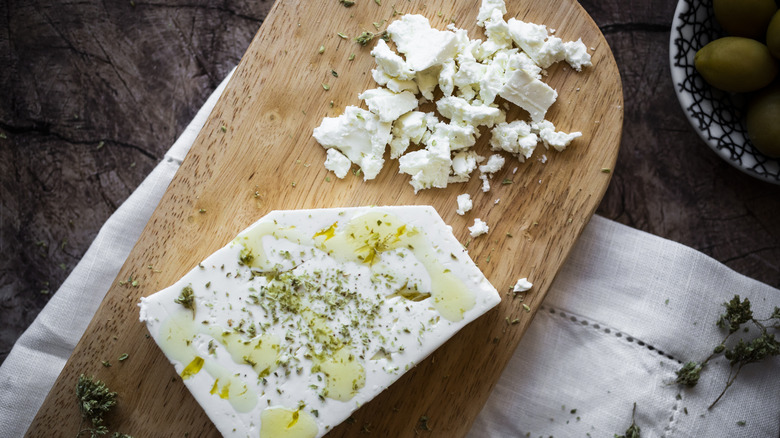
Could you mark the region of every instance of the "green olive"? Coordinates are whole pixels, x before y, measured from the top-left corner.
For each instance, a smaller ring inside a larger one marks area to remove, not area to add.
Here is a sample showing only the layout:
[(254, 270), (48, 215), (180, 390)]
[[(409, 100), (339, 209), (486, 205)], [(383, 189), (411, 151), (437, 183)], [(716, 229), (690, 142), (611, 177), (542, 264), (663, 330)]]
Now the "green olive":
[(697, 52), (694, 59), (695, 68), (709, 84), (718, 89), (731, 92), (748, 92), (760, 89), (770, 84), (778, 73), (778, 61), (772, 57), (766, 45), (752, 39), (740, 37), (725, 37), (710, 42)]
[(774, 14), (774, 16), (770, 22), (767, 31), (766, 36), (766, 40), (767, 46), (771, 54), (776, 58), (780, 59), (780, 11)]
[(713, 6), (714, 14), (718, 22), (729, 35), (736, 36), (740, 36), (764, 41), (763, 40), (769, 22), (777, 10), (777, 7), (774, 0), (713, 0)]
[(749, 103), (746, 120), (748, 135), (757, 149), (769, 157), (780, 158), (780, 115), (780, 82), (762, 91)]

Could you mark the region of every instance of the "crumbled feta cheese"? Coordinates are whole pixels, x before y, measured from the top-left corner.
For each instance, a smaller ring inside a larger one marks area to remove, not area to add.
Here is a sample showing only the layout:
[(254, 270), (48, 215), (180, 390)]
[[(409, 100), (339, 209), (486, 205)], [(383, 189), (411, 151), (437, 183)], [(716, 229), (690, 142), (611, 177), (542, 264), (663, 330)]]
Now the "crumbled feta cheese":
[(375, 47), (370, 53), (374, 58), (377, 65), (382, 68), (385, 73), (390, 77), (405, 80), (409, 80), (414, 78), (414, 71), (407, 64), (401, 56), (392, 51), (384, 40), (379, 39)]
[(523, 69), (513, 70), (507, 79), (499, 95), (505, 99), (519, 106), (528, 112), (533, 122), (542, 121), (548, 109), (555, 101), (557, 97), (557, 92), (548, 85), (532, 75), (526, 70)]
[(537, 55), (541, 49), (548, 35), (546, 26), (533, 23), (527, 23), (511, 17), (507, 22), (509, 35), (517, 46), (523, 50), (530, 57), (535, 60)]
[(476, 99), (478, 91), (470, 85), (458, 86), (456, 84), (456, 91), (454, 95), (457, 97), (462, 98), (476, 105), (481, 105), (481, 102), (477, 99)]
[(513, 292), (518, 293), (525, 292), (529, 290), (530, 290), (533, 285), (526, 279), (528, 278), (520, 278), (514, 286), (512, 290)]
[(506, 80), (505, 75), (509, 63), (510, 53), (506, 51), (498, 53), (486, 67), (484, 75), (480, 78), (479, 85), (480, 90), (479, 95), (482, 102), (486, 105), (493, 103), (497, 95), (503, 90)]
[[(564, 59), (577, 71), (592, 64), (590, 56), (581, 40), (564, 42), (544, 25), (524, 22), (515, 18), (504, 20), (506, 5), (504, 0), (482, 0), (476, 23), (483, 28), (487, 40), (469, 39), (467, 31), (448, 24), (445, 31), (431, 28), (429, 20), (421, 15), (405, 15), (389, 24), (387, 30), (398, 54), (383, 40), (378, 40), (371, 52), (377, 66), (370, 72), (380, 88), (365, 91), (359, 97), (365, 100), (372, 117), (361, 123), (346, 120), (325, 122), (315, 130), (315, 138), (326, 148), (336, 148), (364, 171), (364, 179), (374, 178), (383, 165), (382, 153), (389, 143), (391, 159), (399, 159), (401, 173), (409, 173), (415, 191), (469, 180), (474, 170), (479, 166), (483, 192), (490, 191), (490, 175), (502, 167), (505, 159), (497, 154), (480, 166), (484, 158), (470, 150), (480, 135), (479, 125), (489, 127), (491, 150), (509, 152), (522, 162), (531, 157), (538, 142), (560, 151), (582, 133), (557, 132), (545, 116), (557, 97), (557, 91), (542, 81), (544, 69)], [(530, 124), (521, 119), (507, 124), (507, 113), (512, 103), (530, 114)], [(417, 111), (418, 102), (435, 101), (439, 116), (450, 119), (449, 123), (441, 122), (434, 114)], [(351, 122), (362, 130), (353, 135), (342, 132)], [(329, 155), (328, 168), (343, 169), (343, 159), (338, 163)], [(406, 152), (412, 143), (426, 146), (421, 150)], [(443, 97), (436, 101), (434, 92), (437, 85)], [(502, 109), (495, 102), (496, 96), (505, 99)], [(394, 122), (391, 126), (392, 136), (388, 132), (388, 122)]]
[(424, 149), (407, 153), (399, 158), (399, 172), (408, 174), (412, 176), (410, 183), (414, 188), (416, 194), (420, 189), (426, 189), (434, 187), (439, 188), (443, 188), (447, 186), (451, 163), (450, 152), (448, 142), (445, 138), (445, 141), (433, 142)]
[(487, 163), (484, 165), (479, 166), (480, 172), (486, 174), (492, 174), (498, 172), (502, 168), (505, 163), (505, 159), (501, 155), (496, 154), (489, 156)]
[(481, 48), (484, 53), (493, 53), (502, 49), (511, 49), (513, 41), (509, 32), (508, 24), (504, 21), (502, 12), (498, 9), (493, 9), (490, 17), (486, 20), (484, 24), (487, 40), (483, 43)]
[(389, 24), (387, 30), (391, 39), (395, 44), (399, 52), (406, 55), (406, 63), (414, 71), (422, 71), (432, 66), (440, 64), (448, 59), (454, 58), (457, 47), (455, 33), (448, 31), (442, 31), (431, 28), (428, 19), (422, 15), (408, 14)]
[(471, 56), (463, 56), (459, 55), (457, 61), (458, 68), (456, 73), (453, 76), (453, 85), (458, 88), (459, 92), (463, 94), (475, 95), (476, 94), (473, 89), (473, 85), (478, 87), (481, 79), (485, 74), (487, 67), (486, 65), (479, 63)]
[(468, 227), (470, 232), (470, 236), (473, 238), (486, 234), (489, 230), (487, 223), (478, 218), (475, 218), (474, 226)]
[(545, 69), (556, 63), (565, 59), (565, 49), (563, 41), (557, 37), (550, 36), (544, 43), (534, 59), (541, 68)]
[(371, 71), (372, 77), (377, 84), (384, 86), (397, 93), (400, 93), (404, 91), (409, 91), (416, 95), (419, 91), (417, 84), (414, 80), (402, 80), (391, 77), (387, 75), (381, 66), (378, 66)]
[(582, 136), (582, 132), (574, 132), (570, 133), (560, 132), (556, 132), (554, 125), (550, 122), (546, 120), (533, 124), (531, 128), (537, 132), (542, 140), (546, 148), (552, 147), (558, 151), (562, 151), (575, 139)]
[(450, 183), (457, 183), (469, 181), (471, 174), (484, 159), (485, 158), (471, 150), (466, 151), (457, 151), (452, 158), (452, 173), (447, 181)]
[(434, 96), (433, 92), (438, 84), (438, 80), (441, 68), (440, 64), (439, 66), (435, 66), (422, 71), (418, 71), (415, 76), (415, 80), (420, 92), (424, 98), (430, 101), (434, 101)]
[(478, 132), (475, 126), (471, 125), (463, 125), (455, 123), (450, 123), (438, 122), (432, 128), (431, 134), (428, 138), (423, 140), (427, 144), (432, 144), (439, 142), (446, 141), (451, 151), (469, 148), (476, 143), (476, 136)]
[(436, 103), (437, 109), (441, 115), (450, 119), (455, 123), (476, 126), (485, 125), (488, 127), (492, 127), (496, 121), (501, 115), (501, 111), (498, 107), (483, 105), (472, 105), (465, 99), (453, 96), (440, 98)]
[(575, 42), (572, 41), (564, 43), (565, 57), (566, 61), (577, 71), (581, 71), (583, 67), (587, 67), (592, 66), (591, 57), (581, 39), (579, 39)]
[(438, 120), (433, 113), (425, 113), (418, 111), (411, 111), (394, 120), (392, 131), (393, 138), (390, 142), (390, 157), (395, 160), (404, 153), (411, 143), (419, 144), (426, 132), (426, 127), (429, 122), (438, 123)]
[(418, 102), (414, 94), (408, 91), (404, 91), (399, 94), (385, 88), (376, 88), (364, 91), (358, 97), (366, 102), (368, 107), (371, 112), (378, 115), (380, 122), (392, 122), (402, 115), (418, 107)]
[(501, 12), (502, 16), (507, 13), (506, 5), (504, 0), (483, 0), (480, 7), (477, 18), (477, 25), (481, 27), (485, 25), (484, 24), (485, 20), (489, 19), (493, 13), (494, 10), (498, 10)]
[(378, 116), (370, 112), (354, 106), (347, 106), (341, 116), (324, 118), (320, 126), (314, 129), (313, 136), (325, 149), (336, 148), (354, 163), (361, 167), (364, 175), (364, 180), (374, 179), (383, 165), (383, 155), (386, 147), (391, 137), (391, 123), (381, 122)]
[(507, 23), (509, 34), (513, 41), (541, 67), (545, 69), (557, 62), (565, 60), (577, 71), (581, 71), (582, 67), (591, 66), (591, 58), (580, 38), (575, 42), (563, 42), (560, 38), (552, 36), (553, 30), (548, 33), (547, 28), (542, 25), (532, 24), (511, 18)]
[(514, 154), (522, 162), (531, 156), (538, 142), (537, 135), (531, 132), (531, 126), (521, 119), (510, 123), (501, 123), (492, 128), (490, 142), (492, 150), (502, 150)]
[(457, 196), (457, 204), (458, 206), (456, 212), (457, 214), (462, 215), (471, 210), (473, 206), (473, 203), (469, 194), (465, 193)]
[(448, 96), (452, 95), (454, 88), (454, 76), (456, 72), (456, 65), (454, 59), (447, 59), (442, 63), (442, 67), (439, 73), (438, 81), (439, 87), (442, 92), (444, 96)]
[(483, 192), (487, 192), (490, 191), (490, 187), (491, 188), (487, 174), (482, 174), (478, 177), (482, 180), (482, 184), (481, 188)]
[(348, 172), (352, 164), (349, 159), (335, 148), (327, 149), (327, 157), (324, 164), (325, 168), (334, 172), (337, 177), (343, 179)]

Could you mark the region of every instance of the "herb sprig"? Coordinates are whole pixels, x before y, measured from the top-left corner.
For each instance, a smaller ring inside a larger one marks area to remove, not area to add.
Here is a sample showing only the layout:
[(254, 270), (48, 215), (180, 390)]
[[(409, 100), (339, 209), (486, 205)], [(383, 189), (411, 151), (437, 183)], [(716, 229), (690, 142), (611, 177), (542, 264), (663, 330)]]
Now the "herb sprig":
[[(775, 307), (771, 315), (765, 319), (756, 319), (753, 314), (751, 304), (748, 298), (742, 300), (739, 295), (735, 295), (731, 300), (723, 304), (727, 311), (720, 315), (716, 325), (728, 331), (723, 340), (715, 347), (709, 357), (700, 363), (691, 361), (684, 364), (676, 373), (677, 377), (675, 383), (691, 387), (695, 386), (699, 380), (701, 372), (711, 359), (722, 353), (729, 362), (730, 369), (724, 389), (707, 409), (712, 409), (734, 382), (742, 368), (749, 364), (759, 362), (769, 357), (780, 355), (780, 343), (770, 331), (780, 329), (780, 307)], [(750, 340), (740, 339), (730, 348), (726, 346), (726, 342), (741, 329), (745, 332), (749, 332), (749, 323), (758, 328), (760, 335)]]
[(632, 413), (632, 423), (623, 435), (619, 435), (615, 434), (613, 438), (640, 438), (640, 431), (641, 431), (640, 427), (636, 424), (635, 419), (636, 407), (636, 403), (634, 403)]
[[(105, 415), (116, 405), (116, 400), (117, 394), (109, 390), (107, 386), (100, 380), (95, 380), (94, 377), (87, 377), (82, 374), (79, 377), (76, 387), (76, 393), (82, 418), (76, 438), (87, 432), (90, 434), (90, 438), (97, 438), (109, 433), (108, 428), (103, 424)], [(115, 432), (111, 435), (111, 438), (133, 438), (129, 435)], [(86, 420), (89, 423), (87, 427), (83, 427)]]

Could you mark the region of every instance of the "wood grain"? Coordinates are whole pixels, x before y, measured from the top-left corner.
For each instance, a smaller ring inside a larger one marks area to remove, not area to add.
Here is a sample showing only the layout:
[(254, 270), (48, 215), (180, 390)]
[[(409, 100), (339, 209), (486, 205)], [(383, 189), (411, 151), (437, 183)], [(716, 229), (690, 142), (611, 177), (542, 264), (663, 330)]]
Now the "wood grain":
[[(593, 50), (594, 67), (578, 74), (561, 64), (550, 69), (547, 82), (559, 91), (559, 99), (547, 116), (561, 131), (580, 130), (585, 134), (563, 153), (539, 150), (526, 164), (510, 164), (493, 178), (493, 190), (483, 195), (479, 181), (414, 194), (406, 176), (398, 175), (396, 163), (389, 164), (375, 181), (364, 182), (356, 176), (337, 181), (321, 166), (325, 153), (310, 136), (324, 115), (338, 115), (345, 105), (357, 104), (357, 93), (374, 85), (369, 75), (373, 62), (368, 50), (335, 35), (338, 31), (352, 36), (373, 28), (372, 21), (392, 18), (391, 5), (364, 1), (346, 10), (336, 1), (316, 9), (304, 1), (279, 1), (274, 6), (122, 270), (26, 435), (43, 436), (50, 430), (76, 430), (79, 418), (72, 391), (79, 373), (96, 374), (121, 395), (119, 409), (109, 420), (113, 428), (138, 436), (214, 436), (218, 434), (138, 321), (137, 300), (170, 284), (258, 218), (270, 210), (380, 204), (429, 204), (435, 207), (463, 243), (469, 241), (467, 228), (477, 216), (490, 223), (492, 232), (471, 242), (468, 251), (493, 284), (503, 293), (520, 277), (528, 277), (535, 285), (525, 300), (532, 312), (524, 312), (521, 301), (505, 295), (500, 306), (465, 329), (378, 398), (355, 413), (356, 422), (339, 426), (328, 436), (350, 436), (365, 428), (380, 436), (414, 436), (421, 416), (428, 416), (432, 436), (463, 435), (482, 406), (572, 246), (596, 208), (608, 184), (616, 160), (622, 125), (622, 89), (617, 67), (603, 36), (585, 11), (571, 0), (510, 5), (509, 15), (551, 26), (563, 40), (581, 37)], [(399, 13), (423, 13), (440, 29), (451, 19), (477, 36), (475, 3), (434, 1), (405, 3)], [(455, 214), (455, 196), (466, 191), (475, 197), (475, 210), (464, 218)], [(131, 276), (140, 283), (138, 288), (118, 283)], [(476, 148), (487, 155), (486, 135)], [(125, 352), (131, 358), (120, 363), (115, 359)], [(110, 360), (114, 366), (102, 367), (101, 360)]]

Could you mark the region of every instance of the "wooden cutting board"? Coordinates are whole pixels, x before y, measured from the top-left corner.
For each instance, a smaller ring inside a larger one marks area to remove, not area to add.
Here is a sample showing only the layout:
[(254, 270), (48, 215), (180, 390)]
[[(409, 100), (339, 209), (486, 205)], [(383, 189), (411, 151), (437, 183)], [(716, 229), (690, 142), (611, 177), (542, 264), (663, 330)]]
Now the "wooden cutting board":
[[(362, 48), (352, 40), (363, 31), (382, 29), (399, 14), (416, 13), (427, 16), (434, 27), (442, 29), (451, 21), (468, 31), (471, 38), (485, 38), (475, 23), (479, 1), (360, 0), (348, 9), (337, 0), (279, 0), (272, 9), (114, 283), (28, 431), (28, 436), (74, 436), (81, 422), (74, 391), (79, 374), (94, 375), (119, 394), (119, 404), (107, 419), (108, 427), (139, 437), (219, 436), (138, 319), (138, 299), (172, 284), (201, 260), (230, 241), (235, 234), (271, 210), (344, 206), (433, 204), (502, 296), (502, 304), (462, 331), (346, 422), (327, 436), (355, 436), (370, 431), (370, 436), (463, 436), (482, 407), (558, 271), (606, 190), (619, 148), (623, 115), (621, 81), (613, 56), (597, 26), (575, 0), (508, 2), (508, 17), (549, 25), (564, 40), (582, 39), (591, 50), (594, 66), (578, 73), (562, 63), (550, 68), (546, 80), (560, 95), (546, 117), (562, 131), (582, 130), (583, 136), (561, 153), (541, 148), (524, 164), (508, 156), (507, 164), (492, 180), (492, 190), (482, 193), (479, 179), (414, 194), (407, 175), (399, 174), (397, 162), (389, 162), (376, 180), (366, 182), (351, 173), (341, 181), (323, 168), (325, 152), (310, 135), (324, 116), (338, 116), (346, 105), (359, 105), (358, 93), (375, 85), (369, 74), (374, 65), (370, 45)], [(534, 286), (523, 301), (507, 291), (521, 277), (528, 277)], [(464, 216), (455, 214), (457, 194), (471, 193), (475, 208)], [(470, 240), (467, 228), (478, 217), (490, 224), (489, 234)], [(489, 156), (486, 134), (478, 142), (476, 150)], [(515, 109), (509, 118), (527, 116)], [(116, 359), (126, 352), (129, 358), (121, 362)], [(429, 432), (419, 419), (425, 415)]]

